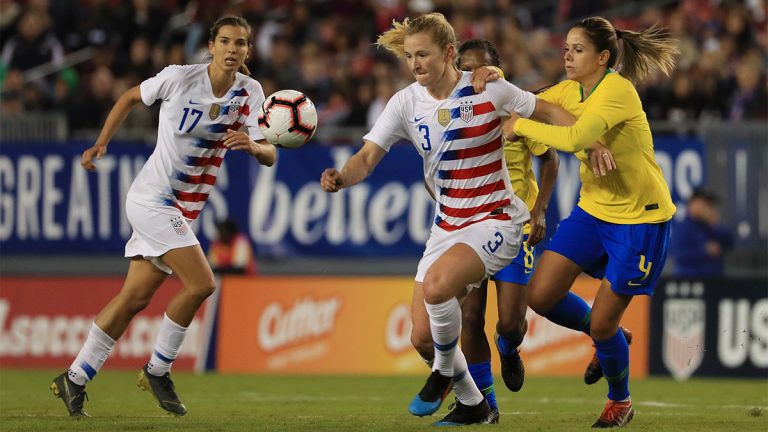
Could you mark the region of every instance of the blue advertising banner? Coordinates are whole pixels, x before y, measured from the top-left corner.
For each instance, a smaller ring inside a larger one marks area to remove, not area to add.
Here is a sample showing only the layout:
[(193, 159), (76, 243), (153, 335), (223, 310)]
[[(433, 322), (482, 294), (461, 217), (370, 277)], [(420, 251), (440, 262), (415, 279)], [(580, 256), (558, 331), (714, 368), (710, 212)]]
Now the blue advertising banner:
[[(361, 256), (418, 257), (428, 236), (434, 213), (433, 203), (423, 187), (422, 162), (410, 145), (395, 146), (366, 181), (355, 187), (333, 194), (322, 192), (318, 180), (324, 168), (341, 166), (357, 149), (349, 146), (322, 147), (311, 144), (297, 150), (280, 150), (277, 163), (272, 168), (264, 168), (246, 155), (231, 152), (227, 155), (205, 209), (193, 226), (204, 248), (216, 236), (215, 221), (232, 217), (254, 242), (257, 254), (264, 256)], [(56, 254), (121, 253), (131, 232), (124, 213), (124, 200), (132, 180), (153, 149), (128, 143), (113, 143), (93, 174), (80, 168), (80, 155), (90, 142), (69, 142), (61, 145), (42, 146), (3, 144), (0, 165), (0, 249), (3, 254), (39, 253)], [(705, 181), (705, 163), (701, 142), (692, 139), (657, 138), (657, 157), (677, 203)], [(550, 235), (561, 218), (568, 215), (578, 200), (579, 182), (579, 161), (568, 154), (562, 158), (556, 188), (547, 216)]]

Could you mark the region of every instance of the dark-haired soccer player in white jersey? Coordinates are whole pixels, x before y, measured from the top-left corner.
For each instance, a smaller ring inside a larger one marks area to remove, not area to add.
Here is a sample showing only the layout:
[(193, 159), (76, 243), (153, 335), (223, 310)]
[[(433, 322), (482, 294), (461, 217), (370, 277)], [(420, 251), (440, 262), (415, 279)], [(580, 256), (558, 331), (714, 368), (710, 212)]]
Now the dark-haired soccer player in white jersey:
[(569, 124), (573, 117), (557, 106), (543, 101), (505, 81), (489, 83), (487, 92), (477, 93), (473, 88), (470, 74), (459, 71), (455, 64), (457, 43), (454, 30), (440, 13), (433, 13), (394, 23), (394, 28), (380, 35), (377, 43), (405, 59), (416, 81), (393, 96), (371, 130), (363, 139), (366, 144), (340, 169), (327, 169), (322, 173), (321, 184), (325, 191), (333, 192), (357, 184), (366, 178), (398, 139), (406, 139), (412, 142), (424, 161), (424, 175), (437, 200), (434, 224), (417, 270), (412, 309), (413, 328), (412, 341), (424, 358), (434, 357), (433, 371), (422, 390), (410, 404), (409, 411), (418, 417), (435, 413), (452, 384), (457, 398), (456, 408), (437, 424), (444, 425), (483, 423), (489, 420), (489, 405), (467, 372), (466, 360), (457, 346), (461, 325), (460, 300), (467, 294), (467, 287), (473, 287), (511, 262), (520, 247), (523, 224), (530, 218), (525, 204), (514, 195), (504, 163), (501, 121), (512, 112), (559, 124)]
[(195, 235), (189, 225), (200, 213), (216, 180), (219, 168), (228, 149), (246, 151), (264, 165), (271, 166), (276, 158), (276, 148), (264, 139), (258, 127), (255, 110), (265, 100), (261, 85), (250, 77), (244, 63), (252, 46), (250, 25), (241, 17), (223, 17), (213, 24), (209, 39), (210, 64), (169, 66), (155, 76), (126, 91), (112, 109), (95, 144), (82, 154), (82, 166), (91, 172), (97, 168), (95, 162), (105, 154), (110, 139), (133, 107), (140, 102), (150, 105), (160, 99), (161, 105), (157, 146), (132, 184), (126, 199), (126, 213), (134, 232), (126, 245), (125, 256), (132, 260), (122, 289), (99, 313), (82, 348), (68, 370), (54, 379), (51, 388), (64, 402), (71, 416), (89, 416), (83, 409), (86, 383), (93, 379), (136, 313), (145, 308), (168, 275), (175, 271), (184, 286), (173, 298), (167, 308), (151, 357), (139, 373), (139, 386), (152, 392), (161, 408), (175, 415), (186, 415), (186, 408), (177, 395), (169, 374), (170, 368), (180, 349), (188, 327), (201, 304), (215, 289), (213, 273)]

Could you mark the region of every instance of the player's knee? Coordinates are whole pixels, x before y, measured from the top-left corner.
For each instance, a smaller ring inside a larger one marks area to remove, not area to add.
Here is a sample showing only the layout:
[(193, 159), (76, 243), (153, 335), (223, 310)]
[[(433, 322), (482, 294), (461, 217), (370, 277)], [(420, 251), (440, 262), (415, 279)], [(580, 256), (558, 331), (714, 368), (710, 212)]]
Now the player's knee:
[(497, 325), (497, 332), (509, 338), (516, 338), (518, 337), (522, 338), (525, 334), (527, 330), (527, 322), (524, 316), (513, 316), (510, 314), (499, 318)]
[(200, 299), (200, 302), (204, 300), (211, 295), (212, 295), (216, 288), (215, 282), (211, 279), (192, 284), (187, 287), (190, 295)]
[(446, 288), (446, 281), (439, 275), (428, 272), (422, 284), (423, 293), (425, 302), (431, 304), (436, 304), (443, 303), (449, 300), (452, 296)]
[(137, 296), (135, 297), (130, 297), (124, 302), (125, 308), (132, 316), (140, 312), (146, 308), (150, 303), (152, 296)]
[(618, 330), (618, 325), (614, 323), (604, 320), (596, 319), (593, 317), (590, 322), (590, 334), (593, 339), (597, 341), (604, 341), (609, 339), (615, 335)]

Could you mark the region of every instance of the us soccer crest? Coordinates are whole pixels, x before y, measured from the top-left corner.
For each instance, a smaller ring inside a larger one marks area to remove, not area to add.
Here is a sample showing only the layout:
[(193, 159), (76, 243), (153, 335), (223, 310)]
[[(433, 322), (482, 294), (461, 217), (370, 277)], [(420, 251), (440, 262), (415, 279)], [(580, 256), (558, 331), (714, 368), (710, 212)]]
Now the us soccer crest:
[(215, 104), (212, 104), (210, 109), (209, 112), (209, 116), (211, 120), (214, 120), (218, 118), (221, 112), (222, 107), (220, 105), (213, 103)]
[[(689, 378), (700, 366), (704, 358), (706, 310), (705, 303), (701, 296), (703, 292), (703, 287), (701, 283), (684, 283), (669, 282), (666, 287), (668, 297), (663, 306), (663, 329), (662, 356), (664, 364), (674, 378), (681, 381)], [(691, 292), (694, 298), (674, 298), (679, 295), (686, 295)]]
[(443, 126), (447, 126), (451, 119), (450, 109), (439, 109), (438, 112), (438, 120), (439, 124)]
[(236, 121), (240, 114), (241, 110), (241, 106), (239, 102), (232, 101), (234, 102), (231, 102), (228, 108), (228, 116), (231, 121)]
[(459, 108), (460, 113), (460, 117), (463, 121), (468, 123), (473, 119), (474, 111), (474, 105), (470, 102), (466, 103), (462, 103)]

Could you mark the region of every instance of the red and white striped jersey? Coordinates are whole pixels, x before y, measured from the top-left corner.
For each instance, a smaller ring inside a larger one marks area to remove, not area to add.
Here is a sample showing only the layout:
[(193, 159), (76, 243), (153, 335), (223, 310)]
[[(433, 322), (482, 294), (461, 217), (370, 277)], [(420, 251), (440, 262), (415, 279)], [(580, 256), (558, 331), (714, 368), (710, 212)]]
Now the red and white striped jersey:
[(222, 142), (227, 129), (238, 130), (245, 126), (250, 137), (255, 140), (262, 140), (263, 136), (258, 127), (256, 110), (265, 99), (261, 85), (253, 79), (237, 72), (233, 85), (223, 97), (214, 97), (206, 63), (197, 65), (168, 66), (155, 76), (142, 82), (140, 86), (142, 100), (147, 106), (161, 100), (157, 144), (155, 149), (131, 185), (127, 198), (139, 204), (153, 208), (176, 207), (188, 221), (196, 219), (203, 207), (216, 180), (219, 168), (227, 151)]
[(443, 100), (433, 98), (424, 87), (414, 83), (396, 93), (391, 99), (371, 130), (364, 138), (388, 151), (394, 142), (403, 139), (411, 141), (423, 159), (424, 175), (437, 200), (435, 223), (449, 232), (486, 219), (510, 220), (518, 224), (530, 219), (525, 205), (513, 192), (504, 160), (501, 121), (513, 111), (526, 118), (532, 114), (536, 103), (535, 96), (503, 80), (488, 83), (485, 93), (476, 94), (471, 85), (471, 73), (463, 73), (451, 96)]

